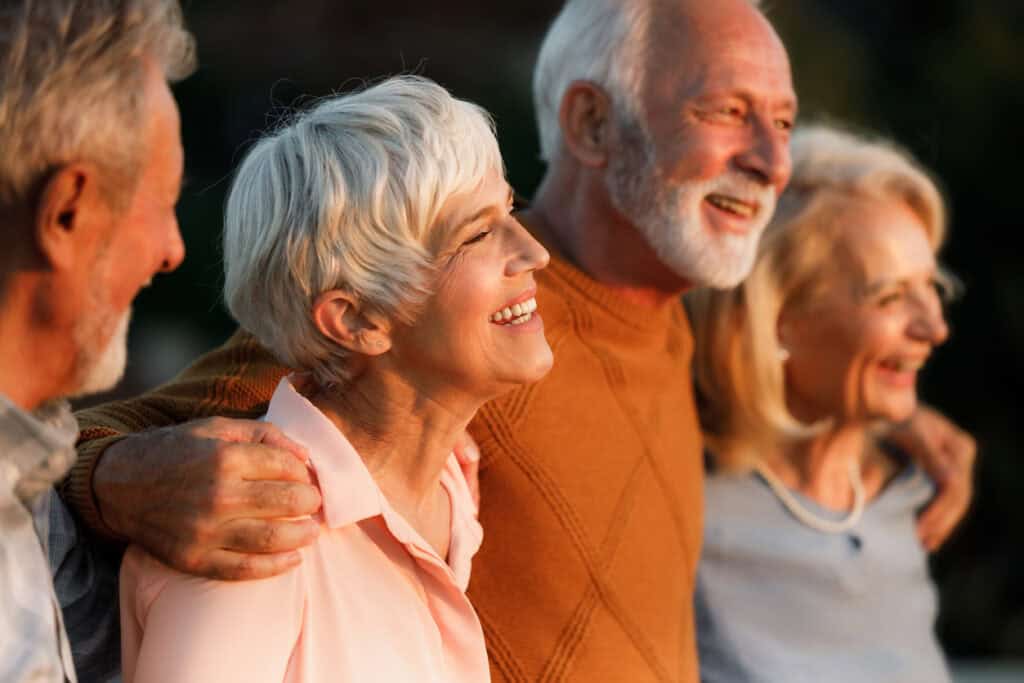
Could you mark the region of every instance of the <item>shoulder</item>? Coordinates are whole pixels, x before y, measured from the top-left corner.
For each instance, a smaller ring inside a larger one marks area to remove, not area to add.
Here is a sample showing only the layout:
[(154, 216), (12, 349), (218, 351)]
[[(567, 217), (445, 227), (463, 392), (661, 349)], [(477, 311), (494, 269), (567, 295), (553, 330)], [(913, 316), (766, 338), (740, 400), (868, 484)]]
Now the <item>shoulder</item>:
[(264, 579), (245, 581), (223, 581), (189, 575), (171, 568), (161, 562), (138, 546), (131, 546), (125, 555), (121, 570), (121, 588), (122, 612), (129, 610), (140, 623), (145, 624), (157, 606), (188, 612), (193, 617), (216, 615), (220, 612), (240, 608), (249, 613), (262, 610), (281, 617), (300, 609), (305, 597), (305, 583), (301, 566), (277, 576)]
[(306, 603), (302, 566), (270, 579), (233, 582), (219, 581), (186, 575), (167, 567), (137, 547), (131, 547), (126, 555), (121, 574), (121, 607), (122, 661), (125, 680), (152, 683), (170, 683), (183, 680), (239, 683), (257, 680), (283, 680), (302, 630)]

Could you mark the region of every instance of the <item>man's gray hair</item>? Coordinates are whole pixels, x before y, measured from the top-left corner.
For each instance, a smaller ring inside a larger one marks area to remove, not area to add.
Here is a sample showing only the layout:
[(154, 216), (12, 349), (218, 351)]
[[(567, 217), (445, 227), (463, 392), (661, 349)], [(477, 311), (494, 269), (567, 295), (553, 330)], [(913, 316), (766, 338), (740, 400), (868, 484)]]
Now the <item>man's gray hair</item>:
[(240, 165), (228, 196), (224, 226), (225, 303), (236, 320), (290, 367), (312, 371), (321, 383), (342, 382), (350, 379), (349, 352), (320, 333), (311, 317), (314, 300), (324, 292), (341, 289), (354, 296), (362, 307), (404, 324), (414, 323), (418, 308), (432, 289), (436, 246), (441, 236), (442, 209), (449, 198), (478, 189), (490, 171), (504, 171), (491, 117), (477, 105), (453, 98), (444, 88), (424, 78), (403, 75), (357, 93), (327, 98), (257, 142)]
[(184, 27), (179, 0), (5, 0), (0, 7), (0, 208), (24, 204), (53, 169), (67, 163), (85, 160), (96, 164), (112, 177), (104, 179), (111, 197), (117, 204), (134, 191), (133, 179), (145, 152), (140, 144), (144, 123), (140, 114), (143, 102), (143, 57), (154, 60), (171, 82), (188, 76), (195, 67), (194, 39)]
[[(548, 31), (542, 45), (534, 71), (533, 86), (534, 103), (543, 160), (549, 162), (557, 155), (561, 141), (559, 111), (566, 92), (574, 81), (586, 80), (597, 84), (607, 92), (621, 121), (633, 123), (642, 121), (642, 91), (652, 45), (653, 29), (666, 1), (660, 0), (568, 0)], [(760, 7), (760, 0), (749, 0), (753, 6)]]

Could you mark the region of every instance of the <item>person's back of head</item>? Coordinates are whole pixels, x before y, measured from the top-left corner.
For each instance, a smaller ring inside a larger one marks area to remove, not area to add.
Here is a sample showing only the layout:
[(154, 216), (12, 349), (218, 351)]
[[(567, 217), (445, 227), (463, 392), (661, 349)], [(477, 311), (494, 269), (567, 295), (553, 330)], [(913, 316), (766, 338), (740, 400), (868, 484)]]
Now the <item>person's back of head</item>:
[[(0, 300), (4, 301), (0, 324), (4, 328), (3, 354), (11, 366), (0, 372), (9, 380), (0, 390), (27, 407), (57, 395), (89, 393), (107, 388), (119, 378), (124, 365), (124, 344), (131, 299), (157, 272), (174, 269), (184, 255), (173, 211), (180, 182), (182, 160), (177, 109), (166, 83), (188, 76), (195, 64), (194, 39), (185, 28), (178, 0), (16, 0), (0, 5), (0, 216), (0, 237), (6, 246), (0, 257)], [(34, 388), (28, 389), (29, 376), (12, 371), (32, 366)], [(21, 386), (11, 388), (11, 374), (21, 374)]]
[(113, 173), (111, 190), (122, 193), (129, 189), (140, 154), (137, 141), (142, 127), (141, 112), (143, 73), (142, 57), (153, 59), (171, 82), (189, 76), (195, 63), (193, 38), (183, 27), (179, 0), (20, 0), (6, 3), (0, 9), (0, 207), (6, 209), (30, 205), (43, 180), (53, 169), (71, 161), (90, 160)]

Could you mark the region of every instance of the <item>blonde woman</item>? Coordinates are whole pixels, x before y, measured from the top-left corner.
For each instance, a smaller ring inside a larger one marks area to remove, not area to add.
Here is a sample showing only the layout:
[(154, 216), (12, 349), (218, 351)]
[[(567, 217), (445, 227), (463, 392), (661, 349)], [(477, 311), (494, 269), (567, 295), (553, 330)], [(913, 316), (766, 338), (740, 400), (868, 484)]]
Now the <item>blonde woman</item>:
[(703, 401), (703, 423), (713, 463), (706, 490), (705, 542), (696, 595), (701, 671), (703, 681), (941, 682), (950, 678), (933, 631), (937, 596), (928, 576), (925, 552), (915, 532), (915, 515), (933, 494), (932, 484), (903, 455), (885, 447), (879, 437), (888, 425), (906, 420), (915, 412), (917, 373), (948, 333), (940, 301), (948, 286), (935, 258), (947, 229), (942, 199), (932, 180), (910, 157), (889, 144), (822, 127), (810, 127), (793, 136), (793, 178), (764, 237), (752, 276), (734, 292), (697, 292), (689, 299), (697, 341), (695, 367)]
[(482, 536), (471, 494), (451, 450), (480, 406), (511, 388), (543, 377), (553, 362), (534, 299), (534, 272), (547, 264), (548, 254), (510, 214), (512, 198), (489, 117), (477, 106), (452, 98), (443, 88), (423, 78), (395, 78), (356, 94), (327, 99), (258, 142), (241, 165), (230, 192), (225, 215), (225, 298), (234, 317), (287, 365), (305, 373), (281, 380), (265, 416), (306, 449), (323, 497), (319, 538), (302, 552), (302, 565), (282, 576), (233, 584), (191, 577), (167, 568), (135, 545), (128, 551), (121, 575), (124, 676), (127, 683), (334, 682), (345, 681), (478, 682), (490, 679), (481, 625), (465, 594), (472, 561)]

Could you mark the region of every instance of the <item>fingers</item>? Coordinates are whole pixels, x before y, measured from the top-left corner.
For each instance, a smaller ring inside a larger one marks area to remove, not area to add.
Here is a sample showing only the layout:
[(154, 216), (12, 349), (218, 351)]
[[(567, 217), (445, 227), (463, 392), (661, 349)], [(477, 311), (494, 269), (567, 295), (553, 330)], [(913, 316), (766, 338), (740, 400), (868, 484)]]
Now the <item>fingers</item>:
[(475, 505), (479, 509), (480, 500), (479, 479), (480, 451), (475, 441), (466, 430), (455, 447), (454, 452), (470, 491), (471, 497)]
[(214, 510), (220, 513), (223, 518), (238, 519), (250, 518), (261, 519), (300, 517), (312, 515), (320, 509), (322, 502), (319, 490), (313, 485), (301, 483), (267, 480), (269, 481), (244, 481), (215, 497)]
[(219, 467), (221, 473), (226, 476), (233, 476), (245, 481), (274, 480), (313, 484), (313, 475), (305, 462), (295, 457), (292, 453), (263, 444), (230, 444), (221, 449)]
[(930, 552), (936, 551), (944, 544), (967, 513), (973, 497), (973, 469), (976, 456), (976, 445), (971, 437), (961, 432), (962, 437), (957, 441), (947, 440), (947, 448), (936, 449), (936, 453), (943, 453), (942, 457), (932, 458), (922, 464), (938, 486), (938, 493), (918, 519), (917, 530), (923, 546)]
[(938, 550), (949, 537), (965, 514), (969, 504), (970, 497), (948, 488), (940, 491), (918, 519), (917, 532), (923, 546), (930, 552)]
[(309, 459), (308, 453), (305, 448), (288, 437), (276, 426), (269, 423), (261, 422), (262, 429), (256, 432), (258, 442), (291, 454), (303, 464), (308, 463)]
[(478, 463), (480, 459), (480, 451), (475, 441), (468, 432), (464, 432), (459, 441), (455, 446), (454, 453), (461, 466), (465, 466), (472, 463)]
[(301, 562), (299, 550), (315, 540), (319, 531), (319, 524), (314, 520), (306, 518), (298, 520), (238, 520), (227, 523), (213, 531), (205, 531), (206, 527), (200, 524), (191, 525), (192, 533), (182, 536), (168, 534), (160, 528), (150, 525), (137, 529), (143, 546), (167, 565), (189, 574), (224, 580), (242, 580), (264, 578), (285, 572)]
[(224, 538), (218, 549), (244, 554), (280, 554), (298, 550), (315, 541), (319, 531), (319, 525), (314, 519), (307, 518), (298, 520), (271, 520), (241, 519), (225, 524), (220, 531)]
[(191, 574), (196, 574), (219, 580), (236, 581), (259, 579), (279, 575), (301, 564), (301, 555), (297, 552), (291, 552), (257, 555), (240, 553), (227, 550), (216, 550), (211, 553), (205, 562), (194, 571), (186, 571)]
[(262, 444), (287, 452), (304, 463), (308, 461), (308, 454), (305, 448), (288, 437), (277, 427), (270, 423), (257, 420), (232, 419), (228, 418), (210, 418), (196, 423), (190, 427), (195, 435), (204, 438), (230, 442)]

